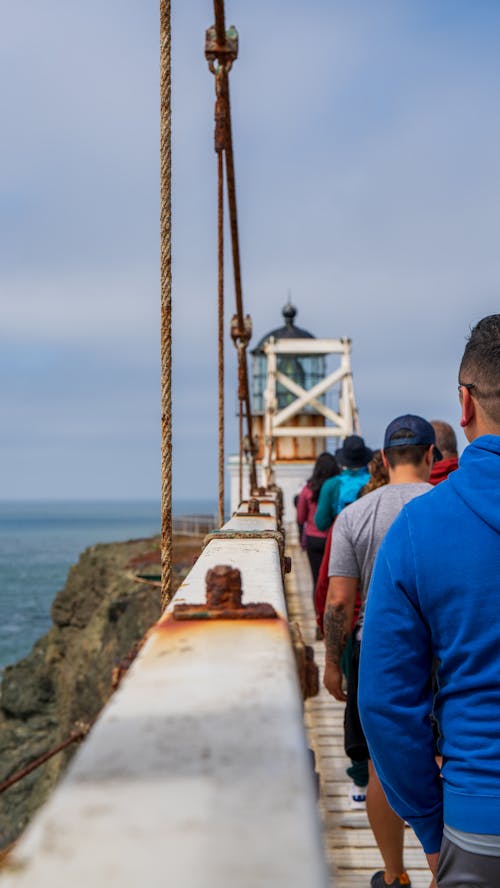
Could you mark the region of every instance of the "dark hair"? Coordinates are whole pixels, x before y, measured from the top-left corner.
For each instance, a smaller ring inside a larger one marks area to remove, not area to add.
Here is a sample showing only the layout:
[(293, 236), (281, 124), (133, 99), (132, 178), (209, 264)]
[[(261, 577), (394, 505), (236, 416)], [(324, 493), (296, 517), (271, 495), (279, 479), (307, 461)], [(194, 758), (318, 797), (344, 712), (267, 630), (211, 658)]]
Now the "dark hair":
[(468, 384), (471, 389), (471, 394), (479, 401), (484, 412), (495, 424), (500, 424), (500, 313), (483, 318), (472, 330), (466, 345), (459, 371), (459, 383)]
[(358, 495), (359, 498), (387, 484), (389, 480), (388, 472), (383, 462), (381, 449), (378, 449), (374, 451), (372, 459), (368, 464), (368, 469), (370, 473), (370, 479), (361, 489)]
[(451, 456), (457, 456), (457, 442), (456, 435), (451, 425), (446, 422), (439, 420), (431, 420), (431, 424), (434, 429), (436, 437), (436, 445), (443, 455), (445, 459), (447, 454)]
[(317, 502), (322, 485), (329, 478), (337, 475), (341, 472), (334, 456), (328, 452), (324, 452), (317, 458), (312, 475), (308, 482), (312, 491), (312, 498), (313, 502)]
[[(431, 445), (405, 445), (392, 447), (388, 447), (384, 451), (387, 461), (392, 470), (399, 465), (409, 465), (418, 466), (423, 462), (425, 454)], [(391, 436), (390, 441), (407, 438), (413, 436), (410, 429), (399, 429)]]

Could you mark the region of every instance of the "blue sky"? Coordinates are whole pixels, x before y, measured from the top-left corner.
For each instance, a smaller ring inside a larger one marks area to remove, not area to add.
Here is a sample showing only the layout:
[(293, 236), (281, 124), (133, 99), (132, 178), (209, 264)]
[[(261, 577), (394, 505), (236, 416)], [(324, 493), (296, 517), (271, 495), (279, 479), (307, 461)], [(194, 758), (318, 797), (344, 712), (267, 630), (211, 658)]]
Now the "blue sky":
[[(498, 36), (500, 8), (496, 2), (449, 0), (319, 0), (315, 3), (226, 0), (227, 20), (240, 31), (240, 53), (231, 78), (245, 309), (252, 314), (256, 339), (277, 324), (289, 289), (299, 312), (297, 323), (318, 335), (352, 337), (354, 382), (363, 432), (371, 446), (379, 445), (385, 424), (398, 413), (414, 412), (451, 421), (457, 429), (456, 370), (468, 328), (483, 315), (499, 310), (500, 144)], [(159, 395), (158, 4), (134, 0), (78, 3), (72, 0), (22, 1), (2, 4), (0, 52), (2, 143), (0, 170), (0, 408), (3, 421), (0, 446), (1, 498), (52, 497), (155, 497), (159, 495)], [(216, 327), (215, 156), (213, 152), (213, 81), (203, 57), (204, 30), (213, 20), (213, 6), (208, 0), (173, 1), (174, 257), (174, 495), (178, 498), (216, 495)], [(234, 356), (228, 340), (227, 449), (236, 445)], [(233, 312), (232, 278), (227, 270), (227, 315)]]

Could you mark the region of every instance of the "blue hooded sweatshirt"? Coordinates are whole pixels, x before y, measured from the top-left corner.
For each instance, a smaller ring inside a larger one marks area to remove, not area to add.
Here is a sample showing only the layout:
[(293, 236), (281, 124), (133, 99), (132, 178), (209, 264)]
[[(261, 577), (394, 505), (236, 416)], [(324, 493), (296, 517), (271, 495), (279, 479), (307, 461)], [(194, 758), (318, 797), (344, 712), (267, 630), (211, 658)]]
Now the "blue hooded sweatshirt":
[[(359, 694), (360, 713), (373, 761), (391, 806), (412, 825), (427, 854), (440, 850), (443, 821), (450, 827), (470, 833), (500, 835), (500, 436), (487, 435), (477, 438), (463, 453), (458, 470), (439, 486), (406, 505), (386, 535), (378, 553), (369, 590), (361, 650)], [(430, 716), (432, 710), (440, 728), (439, 751), (444, 757), (441, 777), (437, 767)], [(431, 677), (435, 663), (437, 690), (434, 700)]]

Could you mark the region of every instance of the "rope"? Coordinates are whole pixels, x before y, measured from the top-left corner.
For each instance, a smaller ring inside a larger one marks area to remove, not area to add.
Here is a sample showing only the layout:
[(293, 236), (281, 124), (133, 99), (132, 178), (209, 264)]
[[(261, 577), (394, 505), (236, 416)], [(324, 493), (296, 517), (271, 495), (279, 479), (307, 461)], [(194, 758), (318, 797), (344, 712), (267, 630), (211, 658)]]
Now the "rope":
[(161, 546), (162, 610), (168, 605), (172, 592), (172, 390), (171, 379), (172, 357), (172, 317), (171, 194), (171, 20), (170, 0), (160, 0), (160, 150), (161, 202), (160, 225), (161, 253), (161, 475)]

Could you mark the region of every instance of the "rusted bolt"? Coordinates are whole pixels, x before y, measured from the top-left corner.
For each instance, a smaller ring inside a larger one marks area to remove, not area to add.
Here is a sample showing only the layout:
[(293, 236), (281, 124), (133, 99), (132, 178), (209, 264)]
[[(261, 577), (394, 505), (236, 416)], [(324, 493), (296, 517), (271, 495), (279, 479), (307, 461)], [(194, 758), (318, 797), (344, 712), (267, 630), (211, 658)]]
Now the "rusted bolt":
[(253, 515), (260, 514), (260, 504), (258, 500), (259, 499), (251, 498), (248, 503), (248, 514)]
[[(251, 490), (250, 495), (253, 497), (260, 497), (262, 498), (269, 494), (266, 488), (267, 487), (261, 486), (257, 486), (259, 487), (253, 487)], [(274, 499), (270, 501), (274, 501)]]
[(229, 565), (217, 565), (212, 569), (208, 570), (206, 576), (206, 603), (210, 607), (240, 608), (242, 596), (241, 579), (241, 574), (239, 570)]
[(285, 556), (284, 559), (284, 573), (287, 574), (291, 572), (292, 568), (292, 560), (290, 556)]

